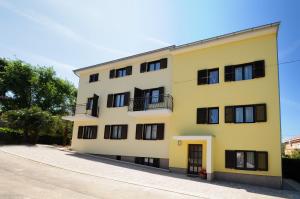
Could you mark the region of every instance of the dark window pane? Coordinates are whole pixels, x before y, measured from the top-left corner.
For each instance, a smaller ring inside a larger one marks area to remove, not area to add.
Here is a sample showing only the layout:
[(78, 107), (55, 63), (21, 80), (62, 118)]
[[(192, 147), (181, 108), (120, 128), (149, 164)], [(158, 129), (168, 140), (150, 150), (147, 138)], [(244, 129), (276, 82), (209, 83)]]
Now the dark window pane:
[(245, 122), (252, 123), (250, 122), (254, 122), (254, 116), (253, 118), (254, 114), (253, 107), (251, 106), (249, 107), (245, 107)]
[(243, 123), (244, 122), (244, 118), (243, 107), (239, 107), (235, 108), (235, 119), (237, 123)]
[(246, 163), (246, 168), (250, 169), (254, 169), (255, 167), (255, 153), (253, 152), (246, 152), (246, 158), (247, 156)]
[(239, 168), (244, 168), (244, 152), (237, 152), (236, 155), (236, 167)]
[(210, 71), (209, 74), (209, 84), (215, 84), (219, 82), (219, 71), (217, 70), (212, 70), (214, 71)]
[(235, 81), (243, 80), (243, 67), (236, 67), (235, 70)]
[(219, 112), (218, 108), (212, 108), (214, 109), (209, 109), (209, 123), (212, 124), (217, 124), (219, 120)]
[(252, 65), (248, 65), (244, 67), (244, 78), (245, 80), (250, 79), (254, 78), (253, 77), (252, 72)]

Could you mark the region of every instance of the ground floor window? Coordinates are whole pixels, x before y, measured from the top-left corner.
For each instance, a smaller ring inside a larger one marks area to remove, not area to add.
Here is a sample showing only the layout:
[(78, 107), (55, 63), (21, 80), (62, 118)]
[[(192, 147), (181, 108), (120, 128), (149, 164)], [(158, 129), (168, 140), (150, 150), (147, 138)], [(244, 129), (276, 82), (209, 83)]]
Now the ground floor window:
[(136, 157), (135, 159), (135, 163), (154, 167), (159, 167), (159, 158), (143, 157)]
[(225, 153), (225, 166), (226, 168), (230, 168), (244, 170), (258, 170), (267, 171), (268, 169), (268, 152), (262, 151), (251, 151), (231, 150), (226, 150)]
[(96, 139), (97, 137), (97, 126), (79, 126), (78, 129), (78, 134), (77, 138), (80, 139)]

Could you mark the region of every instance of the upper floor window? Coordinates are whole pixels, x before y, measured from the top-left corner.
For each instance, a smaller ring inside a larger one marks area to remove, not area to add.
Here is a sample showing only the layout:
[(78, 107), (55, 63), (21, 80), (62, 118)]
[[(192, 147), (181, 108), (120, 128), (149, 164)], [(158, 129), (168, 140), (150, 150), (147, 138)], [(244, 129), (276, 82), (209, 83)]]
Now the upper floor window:
[(154, 71), (162, 69), (167, 68), (167, 64), (168, 62), (167, 58), (165, 58), (163, 59), (150, 62), (147, 63), (147, 62), (141, 64), (140, 68), (140, 72), (142, 73), (147, 72)]
[(225, 66), (225, 81), (236, 81), (252, 79), (262, 77), (266, 76), (265, 75), (265, 64), (264, 60), (259, 60), (261, 61), (256, 61), (254, 62), (236, 65)]
[(158, 124), (137, 124), (136, 127), (136, 139), (151, 140), (163, 140), (164, 138), (164, 124), (162, 123)]
[(213, 107), (209, 108), (198, 108), (197, 111), (197, 124), (218, 124), (219, 122), (219, 108), (217, 107)]
[(97, 137), (97, 127), (99, 126), (79, 126), (78, 129), (78, 134), (77, 138), (80, 139), (96, 139)]
[(254, 105), (250, 105), (232, 106), (226, 106), (225, 109), (225, 123), (247, 123), (262, 122), (266, 122), (267, 118), (266, 117), (266, 104), (258, 104)]
[(104, 135), (104, 139), (127, 139), (127, 137), (128, 125), (105, 125)]
[(217, 68), (213, 68), (215, 69), (209, 69), (199, 70), (198, 73), (198, 85), (209, 84), (215, 84), (219, 83), (219, 69)]
[(130, 92), (124, 92), (126, 93), (110, 94), (108, 95), (107, 100), (107, 107), (119, 107), (128, 106), (129, 104)]
[(127, 67), (116, 69), (110, 70), (110, 76), (111, 80), (113, 78), (117, 78), (127, 76), (132, 74), (132, 66), (127, 66)]
[(268, 169), (268, 152), (260, 151), (254, 151), (226, 150), (225, 153), (225, 166), (226, 168), (230, 168), (244, 170), (256, 170), (267, 171)]
[(89, 83), (98, 81), (99, 76), (98, 72), (97, 74), (91, 74), (89, 77)]

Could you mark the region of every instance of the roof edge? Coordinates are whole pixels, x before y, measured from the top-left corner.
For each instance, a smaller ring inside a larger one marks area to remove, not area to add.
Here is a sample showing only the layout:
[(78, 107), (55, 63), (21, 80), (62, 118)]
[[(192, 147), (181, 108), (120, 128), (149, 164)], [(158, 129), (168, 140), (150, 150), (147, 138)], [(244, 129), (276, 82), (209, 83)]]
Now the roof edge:
[(279, 26), (281, 22), (277, 21), (278, 22), (275, 22), (263, 25), (237, 31), (213, 37), (184, 44), (178, 46), (174, 45), (172, 45), (165, 47), (149, 51), (144, 52), (121, 58), (101, 63), (85, 67), (79, 68), (72, 71), (77, 75), (77, 72), (97, 67), (109, 64), (134, 58), (150, 54), (167, 50), (173, 51), (174, 50), (182, 49), (183, 48), (201, 44), (216, 40), (225, 38), (237, 35), (254, 31), (272, 27), (279, 27)]

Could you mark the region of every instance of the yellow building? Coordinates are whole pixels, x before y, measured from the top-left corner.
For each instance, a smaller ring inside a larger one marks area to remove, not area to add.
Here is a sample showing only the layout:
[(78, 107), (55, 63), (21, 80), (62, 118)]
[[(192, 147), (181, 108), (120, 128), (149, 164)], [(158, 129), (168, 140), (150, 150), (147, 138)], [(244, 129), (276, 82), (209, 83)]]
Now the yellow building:
[(281, 149), (279, 89), (277, 54), (277, 35), (279, 22), (244, 30), (212, 38), (178, 46), (171, 46), (75, 70), (75, 74), (80, 77), (76, 110), (74, 116), (66, 116), (65, 119), (74, 121), (74, 126), (72, 142), (72, 149), (80, 152), (98, 154), (117, 159), (157, 167), (169, 169), (174, 172), (181, 172), (193, 176), (201, 176), (210, 180), (214, 178), (257, 184), (275, 187), (281, 187)]

